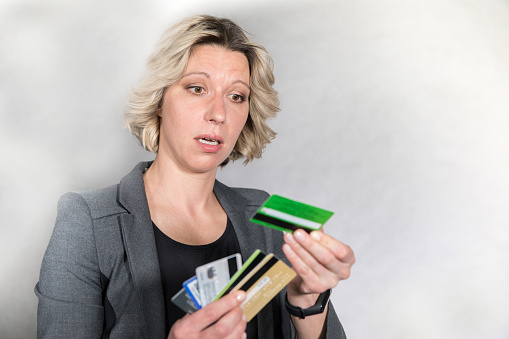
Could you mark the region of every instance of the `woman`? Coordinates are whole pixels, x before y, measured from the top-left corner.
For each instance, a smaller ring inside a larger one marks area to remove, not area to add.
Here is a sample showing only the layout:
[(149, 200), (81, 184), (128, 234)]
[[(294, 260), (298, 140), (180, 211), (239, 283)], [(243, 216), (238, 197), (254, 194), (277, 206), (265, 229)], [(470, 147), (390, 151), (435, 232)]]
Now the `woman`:
[[(264, 48), (249, 41), (240, 27), (229, 20), (206, 16), (195, 16), (182, 21), (166, 31), (148, 64), (148, 71), (139, 88), (133, 92), (126, 118), (129, 128), (146, 149), (157, 154), (153, 163), (141, 163), (117, 185), (100, 190), (66, 194), (60, 200), (55, 228), (43, 261), (36, 293), (39, 298), (38, 321), (38, 337), (169, 338), (290, 338), (296, 334), (299, 338), (344, 337), (343, 330), (332, 307), (321, 296), (348, 275), (355, 258), (350, 248), (331, 237), (319, 232), (286, 234), (250, 223), (249, 219), (268, 196), (265, 192), (249, 189), (232, 189), (215, 180), (217, 168), (242, 157), (248, 162), (261, 155), (262, 149), (276, 135), (264, 122), (278, 111), (277, 93), (273, 89), (272, 62)], [(297, 277), (247, 325), (241, 309), (245, 292), (232, 293), (188, 316), (172, 304), (170, 299), (181, 287), (184, 280), (194, 275), (194, 269), (198, 266), (234, 253), (241, 253), (244, 260), (257, 248), (287, 261), (297, 273)], [(311, 314), (301, 319), (299, 307)], [(325, 309), (316, 311), (317, 299)]]

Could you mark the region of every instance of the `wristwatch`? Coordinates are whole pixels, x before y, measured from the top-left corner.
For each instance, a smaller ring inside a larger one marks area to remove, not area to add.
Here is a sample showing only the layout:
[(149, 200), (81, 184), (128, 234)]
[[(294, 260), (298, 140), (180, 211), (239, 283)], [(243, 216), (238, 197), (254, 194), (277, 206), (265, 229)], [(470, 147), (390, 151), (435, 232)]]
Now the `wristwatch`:
[(285, 297), (285, 302), (287, 311), (292, 315), (299, 317), (303, 319), (307, 316), (323, 313), (326, 307), (330, 297), (331, 292), (330, 288), (324, 292), (320, 294), (316, 303), (312, 306), (306, 309), (302, 309), (301, 307), (295, 306), (289, 303), (288, 298), (286, 293)]

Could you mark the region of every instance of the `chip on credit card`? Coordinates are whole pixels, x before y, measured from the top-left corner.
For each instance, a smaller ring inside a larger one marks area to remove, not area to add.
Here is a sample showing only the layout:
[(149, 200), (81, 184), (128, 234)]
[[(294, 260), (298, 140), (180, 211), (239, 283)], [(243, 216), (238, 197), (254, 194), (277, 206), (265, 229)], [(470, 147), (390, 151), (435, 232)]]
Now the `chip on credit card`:
[(277, 195), (271, 195), (260, 207), (250, 221), (261, 225), (291, 233), (298, 229), (302, 229), (309, 233), (315, 230), (320, 230), (334, 213), (330, 211), (296, 201)]

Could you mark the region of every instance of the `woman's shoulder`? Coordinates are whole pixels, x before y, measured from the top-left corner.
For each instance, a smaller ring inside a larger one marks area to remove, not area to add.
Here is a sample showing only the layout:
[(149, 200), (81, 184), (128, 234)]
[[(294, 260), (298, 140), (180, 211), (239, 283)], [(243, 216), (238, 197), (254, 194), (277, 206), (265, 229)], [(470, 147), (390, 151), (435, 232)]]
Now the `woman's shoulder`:
[(61, 197), (58, 204), (58, 211), (72, 211), (87, 212), (92, 219), (96, 219), (126, 213), (132, 208), (137, 209), (140, 205), (143, 212), (147, 209), (146, 202), (143, 179), (143, 172), (150, 166), (151, 162), (140, 162), (125, 176), (121, 179), (120, 183), (109, 186), (104, 188), (88, 190), (68, 192)]
[(231, 188), (238, 193), (240, 195), (253, 202), (257, 204), (261, 204), (262, 203), (269, 197), (269, 193), (263, 190), (253, 188), (233, 187), (235, 188)]
[(59, 199), (58, 206), (59, 211), (64, 210), (71, 211), (79, 209), (86, 209), (92, 219), (96, 219), (125, 212), (125, 210), (118, 201), (118, 183), (104, 188), (89, 190), (67, 192)]

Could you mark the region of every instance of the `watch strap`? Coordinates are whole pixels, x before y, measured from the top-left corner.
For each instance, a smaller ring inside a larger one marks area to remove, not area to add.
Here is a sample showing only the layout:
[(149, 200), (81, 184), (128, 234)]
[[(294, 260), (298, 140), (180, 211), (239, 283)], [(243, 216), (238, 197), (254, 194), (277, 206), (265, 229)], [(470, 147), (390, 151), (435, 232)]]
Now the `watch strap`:
[(303, 319), (307, 316), (323, 313), (326, 307), (330, 297), (331, 292), (330, 288), (324, 292), (320, 294), (315, 305), (305, 309), (302, 309), (301, 307), (290, 304), (287, 294), (285, 296), (285, 303), (287, 311), (292, 315), (296, 316)]

